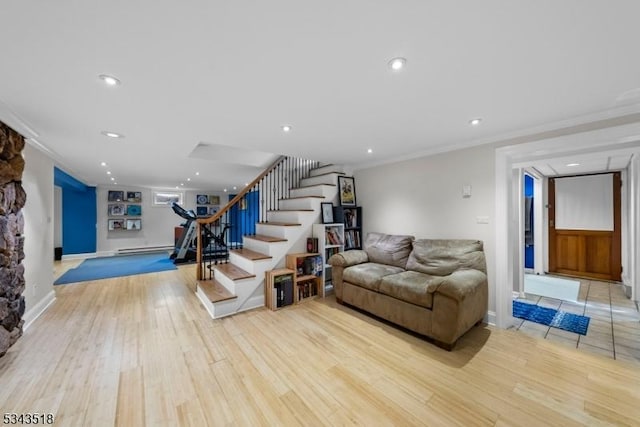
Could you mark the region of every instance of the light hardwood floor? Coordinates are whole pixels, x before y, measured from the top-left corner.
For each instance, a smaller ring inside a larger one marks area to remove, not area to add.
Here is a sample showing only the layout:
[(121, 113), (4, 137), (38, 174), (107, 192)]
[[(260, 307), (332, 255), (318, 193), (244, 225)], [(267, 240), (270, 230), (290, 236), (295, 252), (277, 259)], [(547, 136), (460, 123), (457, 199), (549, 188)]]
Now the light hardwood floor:
[(410, 425), (519, 426), (637, 425), (640, 418), (640, 364), (608, 359), (517, 332), (479, 326), (463, 337), (452, 352), (447, 352), (422, 339), (336, 303), (334, 298), (319, 299), (273, 312), (262, 308), (216, 321), (210, 319), (194, 295), (193, 267), (187, 266), (174, 271), (60, 286), (56, 287), (57, 300), (0, 361), (0, 407), (3, 412), (53, 412), (58, 426), (107, 426), (328, 425), (403, 426)]

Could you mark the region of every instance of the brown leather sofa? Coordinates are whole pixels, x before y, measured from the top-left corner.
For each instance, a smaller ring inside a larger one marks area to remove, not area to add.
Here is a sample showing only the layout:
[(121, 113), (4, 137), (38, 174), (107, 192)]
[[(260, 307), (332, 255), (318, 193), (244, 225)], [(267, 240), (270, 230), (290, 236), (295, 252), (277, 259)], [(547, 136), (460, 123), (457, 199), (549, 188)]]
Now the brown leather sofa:
[(352, 250), (333, 255), (328, 261), (332, 266), (333, 285), (338, 302), (354, 306), (408, 329), (431, 338), (440, 347), (451, 350), (460, 336), (483, 320), (488, 308), (488, 288), (485, 259), (482, 242), (477, 240), (435, 239), (422, 239), (414, 240), (414, 236), (368, 233), (362, 250)]

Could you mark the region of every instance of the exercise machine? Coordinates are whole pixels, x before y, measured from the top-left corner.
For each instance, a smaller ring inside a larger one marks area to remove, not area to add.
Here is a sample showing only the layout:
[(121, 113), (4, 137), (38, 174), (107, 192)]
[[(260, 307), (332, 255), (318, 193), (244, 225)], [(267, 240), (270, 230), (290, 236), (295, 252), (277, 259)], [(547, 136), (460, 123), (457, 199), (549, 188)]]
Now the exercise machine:
[(195, 237), (197, 229), (197, 225), (196, 221), (197, 217), (193, 210), (187, 211), (178, 204), (174, 202), (171, 206), (174, 213), (187, 221), (180, 225), (183, 227), (182, 234), (177, 242), (173, 253), (169, 256), (175, 264), (193, 261), (196, 261), (196, 254)]
[(187, 211), (178, 204), (174, 202), (171, 206), (174, 213), (187, 221), (181, 225), (183, 228), (181, 237), (177, 242), (173, 253), (169, 256), (175, 264), (195, 261), (197, 257), (197, 239), (202, 238), (203, 259), (208, 260), (215, 260), (216, 263), (222, 260), (228, 260), (229, 253), (227, 245), (225, 240), (229, 225), (225, 224), (222, 231), (219, 235), (214, 234), (208, 227), (201, 227), (202, 231), (202, 235), (197, 237), (197, 216), (193, 210)]

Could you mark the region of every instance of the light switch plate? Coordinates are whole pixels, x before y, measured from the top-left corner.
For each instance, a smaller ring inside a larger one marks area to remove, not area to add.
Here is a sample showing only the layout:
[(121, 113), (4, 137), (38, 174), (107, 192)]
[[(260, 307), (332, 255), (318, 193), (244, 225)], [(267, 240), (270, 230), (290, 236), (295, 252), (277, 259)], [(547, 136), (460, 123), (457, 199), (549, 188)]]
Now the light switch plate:
[(476, 218), (476, 222), (479, 224), (488, 224), (489, 222), (489, 217), (487, 216), (477, 216)]

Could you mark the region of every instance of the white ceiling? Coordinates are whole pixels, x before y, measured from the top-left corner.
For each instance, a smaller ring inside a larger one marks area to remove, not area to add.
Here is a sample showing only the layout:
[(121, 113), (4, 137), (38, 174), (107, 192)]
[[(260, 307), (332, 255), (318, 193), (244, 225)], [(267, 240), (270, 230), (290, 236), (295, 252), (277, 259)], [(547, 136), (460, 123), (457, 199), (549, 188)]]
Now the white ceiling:
[[(171, 188), (184, 183), (190, 188), (219, 189), (248, 182), (260, 172), (259, 159), (278, 154), (302, 156), (320, 161), (360, 166), (453, 146), (468, 145), (522, 130), (636, 104), (640, 101), (640, 55), (636, 55), (640, 33), (638, 0), (597, 1), (575, 0), (561, 1), (405, 1), (326, 0), (313, 3), (292, 0), (252, 1), (122, 1), (54, 1), (0, 1), (0, 119), (47, 147), (62, 168), (93, 186), (110, 183), (101, 162), (105, 160), (119, 184)], [(407, 68), (399, 73), (391, 72), (386, 63), (397, 55), (407, 58)], [(122, 85), (108, 88), (96, 76), (105, 73), (120, 78)], [(100, 134), (107, 130), (126, 135), (116, 141)], [(238, 165), (238, 153), (247, 150), (247, 165)], [(484, 119), (480, 126), (470, 127), (468, 121), (478, 116)], [(282, 133), (282, 124), (291, 124), (292, 133)]]

